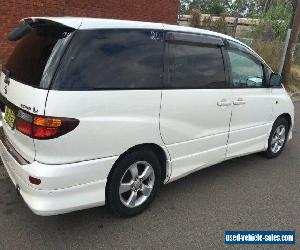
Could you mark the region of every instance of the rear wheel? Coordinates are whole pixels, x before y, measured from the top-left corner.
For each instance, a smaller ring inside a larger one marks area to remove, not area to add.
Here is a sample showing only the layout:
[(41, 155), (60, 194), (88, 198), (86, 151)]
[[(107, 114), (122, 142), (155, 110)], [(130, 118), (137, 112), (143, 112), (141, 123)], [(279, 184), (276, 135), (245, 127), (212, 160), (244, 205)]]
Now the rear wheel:
[(274, 158), (278, 156), (282, 151), (286, 143), (289, 130), (289, 124), (287, 120), (283, 118), (278, 118), (275, 122), (272, 129), (268, 142), (268, 148), (265, 154), (268, 158)]
[(135, 151), (129, 153), (116, 163), (109, 178), (107, 190), (107, 203), (113, 212), (120, 216), (133, 216), (143, 211), (153, 200), (161, 184), (161, 173), (159, 161), (154, 153), (150, 151)]

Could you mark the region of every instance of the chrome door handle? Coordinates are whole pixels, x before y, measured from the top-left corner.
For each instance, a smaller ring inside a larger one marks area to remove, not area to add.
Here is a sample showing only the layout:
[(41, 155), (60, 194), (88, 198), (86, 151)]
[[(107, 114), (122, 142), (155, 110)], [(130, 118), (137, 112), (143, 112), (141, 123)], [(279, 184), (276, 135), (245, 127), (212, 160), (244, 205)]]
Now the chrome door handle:
[(229, 105), (233, 104), (225, 99), (220, 100), (222, 101), (217, 102), (217, 105), (222, 107), (231, 106)]
[(247, 103), (241, 98), (238, 98), (237, 100), (232, 103), (235, 105), (243, 105)]

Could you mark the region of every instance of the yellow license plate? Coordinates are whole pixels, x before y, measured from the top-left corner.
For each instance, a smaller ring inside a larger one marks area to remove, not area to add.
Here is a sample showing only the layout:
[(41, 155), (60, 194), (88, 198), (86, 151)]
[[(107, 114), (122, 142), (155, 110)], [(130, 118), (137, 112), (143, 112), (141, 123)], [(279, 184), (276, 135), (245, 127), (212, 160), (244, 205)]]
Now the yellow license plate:
[(15, 121), (16, 117), (14, 111), (11, 109), (7, 107), (5, 109), (5, 114), (4, 118), (6, 122), (9, 126), (9, 127), (13, 128), (14, 126)]

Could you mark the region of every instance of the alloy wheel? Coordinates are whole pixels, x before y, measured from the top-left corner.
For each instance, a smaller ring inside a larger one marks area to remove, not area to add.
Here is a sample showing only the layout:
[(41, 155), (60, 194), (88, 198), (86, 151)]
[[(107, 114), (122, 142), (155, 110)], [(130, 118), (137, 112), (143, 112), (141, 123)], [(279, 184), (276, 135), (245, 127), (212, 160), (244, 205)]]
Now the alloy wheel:
[(120, 199), (123, 205), (130, 208), (134, 208), (139, 206), (145, 202), (148, 198), (153, 190), (155, 179), (155, 174), (152, 166), (148, 162), (144, 161), (138, 161), (130, 166), (125, 172), (120, 182), (119, 193)]
[(284, 145), (286, 138), (286, 130), (284, 125), (281, 125), (277, 127), (277, 128), (274, 132), (272, 136), (271, 143), (271, 151), (275, 154), (279, 152), (282, 148)]

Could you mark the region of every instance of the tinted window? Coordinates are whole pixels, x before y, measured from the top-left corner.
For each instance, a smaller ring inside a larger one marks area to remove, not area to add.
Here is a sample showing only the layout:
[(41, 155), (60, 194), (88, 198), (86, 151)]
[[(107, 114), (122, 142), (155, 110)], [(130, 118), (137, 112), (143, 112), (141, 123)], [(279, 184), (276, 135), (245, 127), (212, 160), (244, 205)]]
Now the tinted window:
[(230, 49), (228, 53), (229, 53), (230, 65), (231, 63), (232, 78), (233, 86), (236, 87), (262, 87), (264, 84), (264, 72), (263, 67), (260, 61), (248, 54), (238, 50)]
[(18, 42), (16, 47), (12, 54), (9, 58), (5, 67), (10, 73), (11, 78), (22, 83), (35, 87), (44, 88), (48, 88), (50, 83), (52, 74), (54, 70), (54, 67), (59, 59), (63, 47), (62, 45), (66, 43), (70, 34), (64, 28), (53, 26), (34, 27), (33, 31), (26, 35)]
[(159, 31), (143, 30), (84, 30), (77, 31), (64, 58), (64, 59), (52, 88), (62, 90), (85, 90), (108, 89), (126, 89), (161, 88), (162, 81), (163, 59), (163, 33)]
[(226, 84), (224, 66), (222, 54), (220, 47), (208, 47), (192, 45), (175, 44), (169, 43), (169, 83), (170, 87), (177, 88), (224, 88)]

